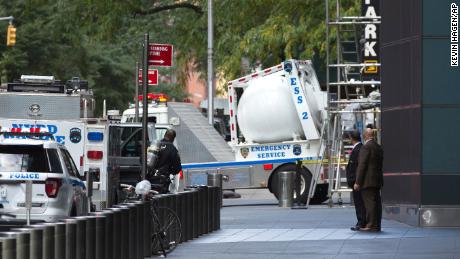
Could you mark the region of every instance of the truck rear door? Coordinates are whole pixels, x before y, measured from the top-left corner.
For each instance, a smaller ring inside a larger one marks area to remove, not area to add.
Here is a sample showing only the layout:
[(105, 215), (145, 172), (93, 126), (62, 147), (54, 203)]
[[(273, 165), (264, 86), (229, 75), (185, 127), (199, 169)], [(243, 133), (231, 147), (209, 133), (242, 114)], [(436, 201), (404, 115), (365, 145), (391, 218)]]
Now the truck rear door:
[[(142, 140), (142, 125), (139, 123), (131, 123), (127, 124), (111, 125), (112, 131), (116, 128), (119, 130), (120, 138), (116, 140), (109, 140), (112, 142), (114, 141), (119, 143), (119, 154), (113, 154), (112, 159), (116, 159), (119, 166), (120, 182), (134, 185), (140, 181), (141, 173)], [(155, 132), (155, 128), (154, 124), (149, 124), (148, 131), (149, 143), (146, 144), (149, 145), (156, 139)]]

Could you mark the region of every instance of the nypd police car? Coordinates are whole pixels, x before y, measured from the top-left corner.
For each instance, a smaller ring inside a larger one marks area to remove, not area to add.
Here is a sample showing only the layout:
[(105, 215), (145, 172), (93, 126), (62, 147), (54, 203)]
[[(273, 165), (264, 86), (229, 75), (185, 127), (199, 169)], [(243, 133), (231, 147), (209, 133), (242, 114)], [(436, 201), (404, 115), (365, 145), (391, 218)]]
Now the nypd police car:
[(66, 147), (47, 137), (37, 137), (37, 134), (0, 132), (0, 212), (16, 215), (19, 219), (26, 218), (25, 196), (26, 190), (26, 181), (32, 181), (32, 195), (31, 220), (55, 221), (70, 216), (86, 215), (88, 211), (88, 199), (85, 185), (79, 178), (79, 173)]

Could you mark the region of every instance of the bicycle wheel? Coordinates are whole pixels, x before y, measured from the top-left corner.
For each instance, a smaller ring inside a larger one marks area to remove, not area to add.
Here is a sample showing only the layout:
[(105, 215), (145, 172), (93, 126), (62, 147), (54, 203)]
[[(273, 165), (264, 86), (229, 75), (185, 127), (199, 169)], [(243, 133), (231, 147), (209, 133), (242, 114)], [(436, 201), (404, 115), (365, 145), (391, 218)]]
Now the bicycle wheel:
[(152, 254), (157, 255), (162, 253), (167, 254), (173, 251), (180, 242), (182, 230), (181, 229), (181, 223), (178, 216), (174, 211), (169, 208), (165, 207), (160, 207), (156, 208), (156, 209), (152, 207)]

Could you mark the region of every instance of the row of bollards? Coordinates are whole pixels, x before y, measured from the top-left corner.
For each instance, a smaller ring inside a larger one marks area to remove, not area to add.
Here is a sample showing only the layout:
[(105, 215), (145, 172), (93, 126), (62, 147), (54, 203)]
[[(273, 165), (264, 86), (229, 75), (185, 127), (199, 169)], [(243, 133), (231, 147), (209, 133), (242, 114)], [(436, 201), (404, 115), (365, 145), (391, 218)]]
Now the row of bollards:
[[(138, 259), (152, 256), (151, 244), (152, 228), (151, 202), (134, 201), (126, 204), (120, 204), (105, 210), (91, 213), (87, 216), (83, 216), (65, 219), (60, 222), (50, 223), (43, 223), (27, 226), (12, 226), (5, 232), (0, 232), (0, 258), (5, 259)], [(182, 225), (181, 242), (187, 241), (220, 228), (220, 187), (199, 186), (188, 189), (184, 192), (173, 194), (158, 195), (154, 197), (158, 207), (166, 207), (174, 211), (178, 216)], [(159, 215), (160, 221), (164, 220), (164, 215)]]

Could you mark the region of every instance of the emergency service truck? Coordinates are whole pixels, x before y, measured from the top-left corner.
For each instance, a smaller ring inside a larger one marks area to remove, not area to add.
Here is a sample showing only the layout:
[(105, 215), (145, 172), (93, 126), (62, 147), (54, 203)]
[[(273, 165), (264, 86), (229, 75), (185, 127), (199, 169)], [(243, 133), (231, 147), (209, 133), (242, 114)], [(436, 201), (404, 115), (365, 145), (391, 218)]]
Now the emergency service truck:
[(321, 164), (325, 146), (321, 140), (323, 123), (327, 98), (326, 92), (321, 90), (314, 70), (311, 61), (288, 60), (280, 64), (228, 82), (228, 92), (231, 138), (230, 144), (234, 153), (234, 161), (209, 163), (195, 163), (183, 165), (186, 183), (199, 184), (206, 180), (206, 174), (213, 172), (224, 175), (224, 189), (253, 188), (267, 187), (278, 199), (278, 173), (284, 171), (296, 171), (296, 161), (301, 160), (303, 165), (301, 171), (299, 199), (294, 195), (297, 202), (307, 203), (310, 184), (313, 174), (320, 174), (320, 178), (316, 186), (314, 195), (309, 203), (320, 203), (327, 200), (328, 186)]

